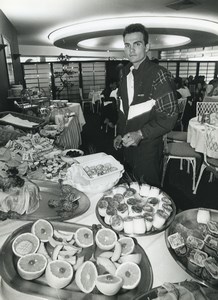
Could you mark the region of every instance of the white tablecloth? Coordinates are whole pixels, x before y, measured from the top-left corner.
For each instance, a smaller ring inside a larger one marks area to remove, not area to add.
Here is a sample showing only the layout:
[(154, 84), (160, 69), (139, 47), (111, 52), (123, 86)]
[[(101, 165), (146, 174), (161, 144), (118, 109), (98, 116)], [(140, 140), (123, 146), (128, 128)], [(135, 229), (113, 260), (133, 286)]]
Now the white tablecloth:
[(78, 118), (81, 129), (82, 131), (83, 124), (84, 126), (86, 122), (85, 120), (81, 106), (79, 103), (68, 103), (66, 108), (65, 109), (66, 111), (75, 112)]
[(193, 118), (189, 121), (187, 136), (187, 142), (190, 143), (191, 147), (195, 149), (195, 151), (202, 153), (206, 152), (205, 151), (205, 126), (199, 122), (198, 123), (197, 117)]

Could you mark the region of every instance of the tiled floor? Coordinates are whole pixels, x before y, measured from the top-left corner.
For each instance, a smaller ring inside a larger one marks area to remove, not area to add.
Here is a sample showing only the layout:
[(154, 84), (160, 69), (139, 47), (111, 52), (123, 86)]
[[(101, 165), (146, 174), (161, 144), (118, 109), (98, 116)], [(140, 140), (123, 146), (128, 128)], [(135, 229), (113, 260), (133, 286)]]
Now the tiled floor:
[[(197, 191), (197, 195), (193, 195), (191, 188), (192, 184), (192, 173), (188, 174), (186, 171), (186, 164), (181, 172), (179, 169), (179, 161), (170, 161), (168, 164), (163, 190), (173, 199), (176, 205), (178, 210), (183, 210), (192, 208), (197, 207), (206, 207), (216, 209), (218, 209), (218, 181), (216, 178), (212, 183), (208, 183), (209, 174), (206, 170), (203, 175)], [(85, 112), (86, 125), (84, 126), (82, 135), (83, 143), (81, 147), (85, 152), (85, 154), (93, 153), (98, 152), (104, 152), (113, 155), (116, 159), (121, 159), (117, 152), (113, 149), (113, 143), (114, 133), (113, 129), (109, 129), (108, 133), (100, 129), (100, 118), (98, 114), (93, 114), (87, 109)]]

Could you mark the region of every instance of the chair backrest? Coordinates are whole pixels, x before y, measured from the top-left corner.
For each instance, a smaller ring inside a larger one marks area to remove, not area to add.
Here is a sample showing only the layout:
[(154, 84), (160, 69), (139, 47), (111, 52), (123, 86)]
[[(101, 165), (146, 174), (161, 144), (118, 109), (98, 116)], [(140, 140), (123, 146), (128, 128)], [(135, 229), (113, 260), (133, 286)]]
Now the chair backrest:
[(178, 99), (178, 118), (177, 122), (180, 122), (182, 119), (184, 114), (185, 108), (187, 102), (187, 98), (180, 98), (182, 99)]
[(197, 102), (196, 105), (196, 116), (201, 116), (205, 114), (212, 113), (218, 111), (218, 102)]
[(205, 141), (206, 151), (204, 156), (206, 161), (207, 161), (207, 157), (211, 157), (217, 159), (218, 159), (218, 127), (216, 126), (205, 123), (206, 134), (205, 135)]

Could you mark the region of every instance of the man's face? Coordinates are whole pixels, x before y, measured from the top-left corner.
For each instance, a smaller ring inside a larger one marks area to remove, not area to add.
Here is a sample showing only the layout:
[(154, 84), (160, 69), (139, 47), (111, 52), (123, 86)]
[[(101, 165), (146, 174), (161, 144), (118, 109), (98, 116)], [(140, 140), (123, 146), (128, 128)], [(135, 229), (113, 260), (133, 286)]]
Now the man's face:
[(143, 38), (143, 34), (140, 32), (136, 32), (134, 33), (126, 34), (124, 38), (124, 42), (125, 48), (124, 50), (126, 55), (129, 60), (133, 64), (135, 68), (139, 68), (138, 67), (142, 61), (146, 58), (148, 49), (148, 43), (146, 46)]

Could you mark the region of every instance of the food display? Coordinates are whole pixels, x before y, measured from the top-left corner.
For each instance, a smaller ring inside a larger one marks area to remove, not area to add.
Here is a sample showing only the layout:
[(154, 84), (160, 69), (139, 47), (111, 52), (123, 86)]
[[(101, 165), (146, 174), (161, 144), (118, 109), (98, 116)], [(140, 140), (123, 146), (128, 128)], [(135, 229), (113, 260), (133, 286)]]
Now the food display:
[(105, 192), (104, 194), (98, 202), (96, 206), (96, 215), (101, 224), (107, 227), (111, 228), (117, 232), (127, 235), (148, 235), (160, 232), (167, 228), (173, 220), (176, 212), (175, 204), (170, 197), (159, 189), (145, 184), (140, 185), (136, 182), (132, 182), (129, 184), (120, 184)]
[(84, 213), (89, 209), (90, 205), (90, 200), (85, 194), (81, 192), (69, 185), (50, 181), (40, 180), (34, 180), (33, 182), (39, 187), (41, 200), (38, 209), (32, 213), (27, 215), (22, 215), (20, 219), (27, 220), (36, 220), (40, 218), (45, 218), (48, 220), (67, 220), (72, 219)]
[(180, 282), (176, 283), (166, 282), (163, 285), (156, 287), (149, 291), (144, 293), (135, 299), (136, 300), (164, 300), (177, 299), (183, 300), (181, 299), (188, 300), (211, 299), (215, 299), (214, 296), (215, 296), (214, 292), (215, 291), (211, 288), (206, 287), (198, 282), (191, 280), (187, 280)]
[(0, 256), (0, 273), (3, 280), (17, 290), (25, 293), (28, 286), (28, 293), (39, 296), (44, 297), (48, 295), (53, 299), (69, 299), (71, 298), (80, 299), (81, 293), (88, 294), (95, 299), (110, 299), (110, 295), (119, 300), (130, 299), (146, 291), (150, 290), (153, 278), (151, 266), (146, 254), (133, 238), (118, 236), (113, 230), (96, 225), (89, 227), (77, 224), (54, 222), (51, 223), (44, 219), (40, 219), (35, 222), (27, 224), (14, 232), (6, 241), (1, 249)]
[(115, 159), (110, 155), (106, 155), (102, 157), (101, 161), (99, 160), (94, 160), (87, 162), (81, 163), (82, 170), (84, 178), (85, 178), (90, 181), (92, 181), (96, 179), (99, 179), (108, 175), (109, 175), (123, 171), (123, 166)]
[(60, 126), (53, 124), (48, 124), (44, 126), (40, 131), (41, 132), (39, 132), (42, 137), (55, 138), (63, 131), (63, 127), (62, 129)]
[(176, 216), (173, 222), (166, 231), (166, 242), (170, 252), (174, 258), (183, 268), (188, 273), (197, 280), (208, 286), (218, 289), (218, 211), (201, 208), (197, 209), (193, 209), (182, 212)]
[(61, 154), (61, 157), (63, 161), (69, 163), (67, 164), (71, 164), (75, 162), (75, 158), (78, 157), (83, 156), (84, 152), (82, 150), (76, 149), (68, 149), (64, 150)]
[(4, 220), (8, 218), (18, 218), (25, 214), (30, 214), (37, 210), (41, 199), (40, 194), (39, 187), (34, 183), (25, 178), (19, 176), (17, 168), (11, 168), (9, 169), (5, 168), (0, 171), (0, 220)]

